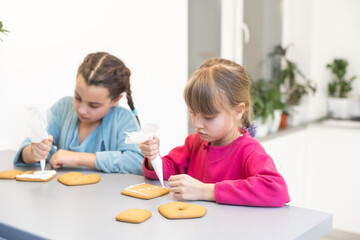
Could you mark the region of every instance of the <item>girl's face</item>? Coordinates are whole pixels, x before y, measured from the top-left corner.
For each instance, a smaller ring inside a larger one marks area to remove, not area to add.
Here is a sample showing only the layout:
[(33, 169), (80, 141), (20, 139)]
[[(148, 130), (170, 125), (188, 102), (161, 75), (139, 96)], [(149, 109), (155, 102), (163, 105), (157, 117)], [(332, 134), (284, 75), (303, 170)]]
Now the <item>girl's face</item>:
[(229, 144), (233, 141), (236, 134), (235, 131), (239, 132), (235, 126), (233, 115), (232, 117), (230, 113), (223, 111), (217, 114), (209, 116), (210, 115), (205, 115), (201, 113), (191, 113), (192, 121), (194, 127), (197, 133), (201, 139), (210, 143), (215, 146), (221, 146)]
[(86, 123), (96, 123), (102, 119), (105, 116), (109, 109), (117, 104), (120, 98), (113, 100), (109, 97), (109, 91), (107, 88), (98, 86), (88, 86), (85, 81), (82, 75), (80, 73), (77, 78), (76, 83), (74, 97), (73, 101), (75, 110), (81, 122)]
[(244, 108), (243, 104), (240, 104), (240, 109), (236, 108), (230, 112), (224, 109), (221, 110), (218, 114), (212, 115), (207, 115), (200, 113), (195, 113), (191, 112), (192, 123), (197, 133), (202, 140), (208, 142), (214, 146), (223, 146), (228, 144), (232, 142), (241, 135), (238, 129), (237, 122), (242, 116)]

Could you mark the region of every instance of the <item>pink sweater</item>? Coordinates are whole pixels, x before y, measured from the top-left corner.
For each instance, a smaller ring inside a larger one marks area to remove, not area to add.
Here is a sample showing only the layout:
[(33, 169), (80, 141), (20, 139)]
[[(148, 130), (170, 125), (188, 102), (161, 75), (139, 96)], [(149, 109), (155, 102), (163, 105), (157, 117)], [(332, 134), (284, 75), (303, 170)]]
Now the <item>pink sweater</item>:
[[(205, 183), (215, 183), (215, 198), (217, 203), (254, 206), (277, 207), (282, 207), (286, 203), (290, 201), (287, 186), (283, 178), (278, 172), (271, 157), (265, 151), (259, 142), (250, 136), (246, 130), (240, 128), (240, 133), (244, 134), (227, 146), (212, 146), (202, 140), (196, 133), (192, 134), (187, 137), (183, 146), (176, 147), (166, 156), (162, 158), (164, 179), (167, 180), (171, 175), (182, 174), (187, 174)], [(145, 159), (143, 166), (145, 176), (152, 179), (157, 179), (156, 173), (145, 168), (147, 159)]]

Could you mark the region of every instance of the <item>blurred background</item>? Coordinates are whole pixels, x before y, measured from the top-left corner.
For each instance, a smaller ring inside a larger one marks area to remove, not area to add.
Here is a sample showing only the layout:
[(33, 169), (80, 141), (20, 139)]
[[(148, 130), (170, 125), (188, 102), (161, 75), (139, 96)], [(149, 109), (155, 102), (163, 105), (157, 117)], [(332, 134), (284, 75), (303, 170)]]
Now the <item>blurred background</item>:
[(186, 137), (192, 130), (183, 96), (183, 90), (189, 75), (210, 57), (224, 57), (244, 65), (255, 86), (253, 90), (254, 118), (258, 126), (257, 137), (271, 156), (288, 183), (293, 205), (334, 213), (334, 229), (360, 235), (360, 182), (356, 176), (360, 165), (360, 155), (357, 150), (360, 139), (360, 40), (359, 0), (172, 0), (102, 0), (55, 1), (35, 0), (31, 1), (9, 0), (0, 0), (1, 41), (0, 46), (0, 150), (11, 149), (16, 151), (27, 134), (27, 107), (35, 107), (46, 110), (63, 96), (73, 96), (77, 68), (88, 53), (99, 51), (106, 51), (122, 59), (132, 72), (131, 80), (134, 102), (142, 124), (155, 123), (160, 124), (161, 154), (165, 154), (177, 145), (182, 145)]

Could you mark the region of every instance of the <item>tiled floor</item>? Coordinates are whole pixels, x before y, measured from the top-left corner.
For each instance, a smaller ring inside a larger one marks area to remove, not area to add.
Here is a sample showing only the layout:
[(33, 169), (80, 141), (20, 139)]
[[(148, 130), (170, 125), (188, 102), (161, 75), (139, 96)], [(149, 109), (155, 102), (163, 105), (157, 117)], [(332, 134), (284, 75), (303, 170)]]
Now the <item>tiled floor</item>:
[(328, 234), (319, 240), (360, 240), (360, 235), (358, 234), (351, 233), (337, 230), (334, 229)]

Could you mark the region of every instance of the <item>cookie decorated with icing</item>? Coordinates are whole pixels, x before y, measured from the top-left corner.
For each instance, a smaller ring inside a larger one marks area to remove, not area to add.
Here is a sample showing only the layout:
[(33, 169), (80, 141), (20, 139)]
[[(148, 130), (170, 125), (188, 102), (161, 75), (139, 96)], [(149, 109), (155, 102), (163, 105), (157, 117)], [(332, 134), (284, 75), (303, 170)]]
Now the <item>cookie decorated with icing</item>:
[(58, 181), (65, 185), (71, 186), (82, 185), (92, 184), (96, 183), (100, 181), (100, 176), (96, 174), (91, 174), (85, 175), (79, 172), (69, 172), (58, 177)]
[(150, 218), (151, 214), (151, 212), (146, 210), (140, 209), (129, 209), (122, 212), (116, 216), (116, 220), (118, 221), (132, 223), (139, 223), (143, 222), (149, 218)]
[(158, 209), (161, 215), (162, 215), (166, 218), (171, 219), (179, 219), (198, 218), (204, 216), (207, 211), (208, 210), (204, 207), (199, 205), (183, 202), (172, 202), (167, 204), (161, 205)]
[(0, 179), (15, 179), (17, 174), (18, 175), (19, 175), (23, 173), (22, 171), (18, 170), (8, 170), (0, 172)]
[(45, 171), (30, 170), (22, 173), (23, 174), (16, 175), (16, 180), (21, 181), (42, 182), (46, 182), (52, 179), (56, 176), (56, 172), (55, 170)]
[(137, 198), (146, 199), (150, 199), (158, 197), (166, 194), (169, 193), (169, 189), (150, 184), (142, 183), (143, 184), (139, 184), (131, 186), (130, 186), (121, 191), (121, 194)]

